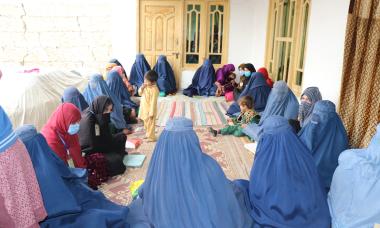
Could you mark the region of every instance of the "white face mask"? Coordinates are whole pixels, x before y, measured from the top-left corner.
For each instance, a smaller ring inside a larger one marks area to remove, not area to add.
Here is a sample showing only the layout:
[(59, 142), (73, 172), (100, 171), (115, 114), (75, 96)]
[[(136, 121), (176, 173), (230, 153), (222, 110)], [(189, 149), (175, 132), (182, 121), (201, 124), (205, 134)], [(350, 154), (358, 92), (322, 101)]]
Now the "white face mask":
[(70, 125), (68, 130), (68, 134), (73, 135), (77, 134), (78, 133), (80, 128), (80, 124), (78, 123), (74, 124), (72, 124)]

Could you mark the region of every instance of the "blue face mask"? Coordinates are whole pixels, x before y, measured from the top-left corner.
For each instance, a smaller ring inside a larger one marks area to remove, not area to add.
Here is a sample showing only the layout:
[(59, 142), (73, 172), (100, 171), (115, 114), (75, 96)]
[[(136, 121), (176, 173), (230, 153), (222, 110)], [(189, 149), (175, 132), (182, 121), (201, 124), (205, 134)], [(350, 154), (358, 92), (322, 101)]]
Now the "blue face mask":
[(244, 74), (245, 77), (250, 77), (251, 76), (251, 72), (249, 71), (245, 71)]
[(240, 76), (244, 76), (244, 71), (242, 70), (240, 70), (239, 73)]
[(77, 134), (78, 133), (80, 128), (80, 124), (78, 123), (74, 124), (72, 124), (70, 125), (68, 130), (68, 134), (73, 135)]

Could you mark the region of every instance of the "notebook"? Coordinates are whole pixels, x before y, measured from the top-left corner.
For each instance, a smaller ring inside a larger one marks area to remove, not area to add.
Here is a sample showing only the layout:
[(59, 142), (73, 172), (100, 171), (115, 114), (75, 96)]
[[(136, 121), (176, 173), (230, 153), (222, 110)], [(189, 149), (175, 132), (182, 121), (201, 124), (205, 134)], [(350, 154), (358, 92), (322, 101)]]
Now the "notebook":
[(137, 149), (142, 143), (142, 139), (136, 138), (134, 139), (130, 139), (126, 141), (125, 146), (126, 149)]
[(253, 142), (253, 143), (244, 144), (244, 147), (254, 154), (255, 154), (257, 145), (257, 142)]
[(142, 167), (143, 163), (144, 163), (146, 156), (147, 155), (139, 154), (129, 154), (124, 157), (123, 163), (128, 167), (134, 168), (138, 168)]

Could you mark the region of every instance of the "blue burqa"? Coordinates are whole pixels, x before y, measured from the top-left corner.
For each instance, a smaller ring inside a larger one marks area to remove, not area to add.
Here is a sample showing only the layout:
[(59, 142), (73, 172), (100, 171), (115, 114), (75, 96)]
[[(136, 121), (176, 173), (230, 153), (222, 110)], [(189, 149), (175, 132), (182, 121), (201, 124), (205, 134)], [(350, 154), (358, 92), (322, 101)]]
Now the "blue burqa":
[(158, 79), (157, 84), (159, 88), (160, 92), (164, 92), (166, 94), (171, 94), (177, 92), (175, 76), (173, 71), (168, 61), (167, 60), (166, 56), (162, 55), (161, 54), (158, 58), (157, 62), (153, 69), (153, 70), (157, 72), (158, 76)]
[(93, 74), (95, 75), (91, 76), (90, 80), (83, 94), (87, 102), (87, 103), (91, 104), (94, 99), (99, 96), (104, 95), (110, 97), (113, 103), (113, 110), (111, 113), (111, 120), (117, 129), (124, 129), (128, 127), (124, 119), (122, 106), (120, 101), (115, 95), (109, 88), (106, 83), (103, 79), (102, 75), (98, 74)]
[(128, 108), (133, 109), (139, 108), (137, 104), (131, 100), (131, 96), (128, 90), (122, 80), (122, 79), (119, 74), (116, 70), (112, 70), (107, 73), (107, 78), (106, 82), (110, 90), (120, 102), (123, 106), (124, 106)]
[(78, 91), (78, 89), (72, 86), (66, 88), (61, 99), (62, 103), (65, 102), (71, 103), (75, 105), (81, 112), (85, 109), (89, 107), (89, 106), (86, 101), (82, 94)]
[(193, 124), (191, 120), (181, 117), (177, 117), (168, 121), (164, 130), (161, 134), (154, 150), (145, 181), (139, 191), (139, 199), (135, 200), (131, 205), (131, 212), (136, 219), (138, 213), (143, 214), (139, 219), (156, 227), (179, 227), (193, 228), (198, 227), (241, 228), (251, 227), (252, 220), (246, 212), (244, 205), (240, 205), (235, 195), (231, 184), (225, 176), (221, 168), (214, 159), (202, 152), (198, 138), (193, 128)]
[[(271, 91), (271, 87), (266, 83), (266, 79), (264, 78), (263, 74), (259, 72), (254, 72), (251, 77), (249, 81), (245, 88), (240, 95), (238, 99), (245, 96), (250, 96), (253, 98), (254, 104), (254, 108), (256, 112), (260, 112), (264, 111), (269, 95)], [(227, 115), (232, 115), (236, 113), (240, 112), (240, 108), (238, 102), (234, 102), (229, 108), (227, 111)]]
[(37, 133), (35, 128), (31, 125), (26, 125), (16, 130), (17, 133), (25, 145), (31, 158), (33, 165), (43, 198), (45, 208), (48, 215), (46, 219), (39, 224), (42, 227), (130, 227), (126, 220), (128, 215), (129, 209), (126, 207), (117, 205), (108, 200), (101, 192), (90, 189), (86, 183), (86, 169), (69, 168), (49, 147), (45, 139), (42, 135)]
[(216, 82), (215, 70), (211, 61), (212, 60), (206, 59), (202, 66), (198, 68), (193, 77), (191, 85), (183, 91), (183, 94), (187, 96), (191, 97), (195, 95), (204, 96), (214, 96), (216, 91), (215, 80)]
[(259, 124), (254, 123), (250, 124), (245, 128), (244, 127), (243, 132), (253, 140), (258, 141), (262, 132), (262, 125), (265, 120), (271, 116), (275, 115), (279, 115), (284, 117), (287, 119), (291, 119), (296, 120), (298, 116), (299, 104), (297, 98), (284, 81), (278, 81), (274, 83), (273, 88), (270, 93), (265, 109), (261, 116)]
[(330, 186), (333, 174), (338, 164), (338, 158), (341, 152), (348, 149), (348, 137), (344, 126), (339, 116), (336, 112), (334, 102), (323, 100), (317, 102), (314, 106), (310, 120), (301, 130), (298, 134), (300, 139), (311, 152), (313, 156), (318, 169), (319, 174), (322, 180), (324, 187), (328, 190)]
[(377, 125), (377, 130), (367, 148), (359, 149), (352, 149), (342, 152), (339, 158), (339, 164), (334, 173), (328, 198), (329, 207), (332, 218), (332, 228), (372, 228), (375, 223), (380, 223), (380, 202), (379, 198), (380, 190), (380, 125)]
[(132, 85), (135, 85), (138, 89), (144, 83), (144, 79), (145, 73), (152, 69), (151, 68), (144, 55), (142, 54), (137, 54), (136, 57), (136, 59), (131, 69), (129, 81)]
[(314, 161), (309, 151), (298, 138), (293, 129), (288, 123), (287, 119), (281, 116), (271, 116), (264, 121), (263, 128), (263, 133), (256, 150), (254, 164), (251, 170), (249, 182), (245, 180), (238, 180), (233, 182), (249, 195), (245, 198), (248, 199), (247, 208), (254, 221), (254, 227), (303, 228), (328, 228), (330, 225), (330, 216), (325, 193), (322, 187)]

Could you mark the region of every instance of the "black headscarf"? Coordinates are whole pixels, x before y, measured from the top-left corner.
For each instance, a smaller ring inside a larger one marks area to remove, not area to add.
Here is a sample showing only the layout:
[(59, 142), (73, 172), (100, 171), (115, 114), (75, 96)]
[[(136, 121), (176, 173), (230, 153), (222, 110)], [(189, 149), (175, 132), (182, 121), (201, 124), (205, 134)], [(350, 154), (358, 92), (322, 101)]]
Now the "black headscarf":
[(97, 121), (100, 125), (108, 124), (110, 121), (110, 113), (106, 114), (103, 114), (107, 106), (112, 105), (113, 105), (113, 103), (111, 99), (107, 96), (102, 96), (99, 96), (94, 99), (89, 108), (89, 111), (96, 117)]

